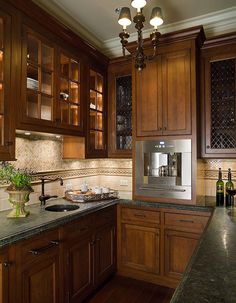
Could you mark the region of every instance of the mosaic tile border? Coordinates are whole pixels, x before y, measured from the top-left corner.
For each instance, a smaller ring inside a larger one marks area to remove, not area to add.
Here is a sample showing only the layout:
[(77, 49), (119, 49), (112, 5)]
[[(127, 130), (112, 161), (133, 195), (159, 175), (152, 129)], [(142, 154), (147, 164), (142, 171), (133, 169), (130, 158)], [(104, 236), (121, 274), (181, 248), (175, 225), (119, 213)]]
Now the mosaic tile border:
[[(215, 180), (219, 179), (218, 178), (218, 170), (205, 170), (204, 179)], [(222, 170), (222, 179), (227, 180), (228, 176), (228, 170)], [(230, 171), (232, 172), (232, 180), (235, 181), (236, 181), (236, 171), (234, 170)]]
[[(51, 179), (58, 178), (60, 177), (64, 179), (77, 178), (85, 177), (102, 175), (111, 176), (121, 176), (132, 177), (132, 169), (130, 168), (84, 168), (82, 169), (62, 170), (50, 171), (40, 172), (33, 175), (32, 182), (34, 184), (36, 184), (40, 182), (40, 177), (46, 176)], [(0, 187), (3, 187), (7, 185), (7, 181), (0, 181)]]

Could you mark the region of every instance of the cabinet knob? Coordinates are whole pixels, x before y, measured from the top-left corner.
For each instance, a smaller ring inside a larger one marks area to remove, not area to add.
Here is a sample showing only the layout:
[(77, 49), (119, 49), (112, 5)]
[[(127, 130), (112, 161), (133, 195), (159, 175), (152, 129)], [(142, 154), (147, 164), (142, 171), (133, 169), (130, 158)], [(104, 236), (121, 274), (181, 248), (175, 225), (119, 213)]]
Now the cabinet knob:
[(3, 261), (3, 266), (7, 268), (11, 265), (11, 263), (6, 261), (4, 263)]
[(166, 130), (167, 128), (168, 127), (163, 127), (163, 130)]
[(210, 149), (210, 145), (205, 146), (208, 148), (206, 149)]

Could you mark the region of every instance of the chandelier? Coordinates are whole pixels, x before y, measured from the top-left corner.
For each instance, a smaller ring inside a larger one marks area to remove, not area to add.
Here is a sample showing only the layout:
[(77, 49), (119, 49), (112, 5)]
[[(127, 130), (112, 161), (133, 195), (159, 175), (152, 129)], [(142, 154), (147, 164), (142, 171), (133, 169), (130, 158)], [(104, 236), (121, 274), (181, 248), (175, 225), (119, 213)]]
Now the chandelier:
[[(156, 55), (156, 51), (157, 45), (158, 40), (161, 35), (156, 28), (163, 23), (162, 13), (160, 7), (153, 7), (150, 19), (150, 24), (154, 27), (153, 31), (150, 35), (151, 42), (153, 49), (153, 56), (148, 56), (144, 54), (143, 45), (143, 39), (142, 30), (144, 26), (145, 18), (142, 11), (143, 7), (146, 5), (147, 1), (145, 0), (131, 0), (131, 6), (137, 9), (137, 12), (133, 19), (138, 34), (137, 45), (136, 51), (134, 56), (135, 60), (135, 66), (140, 72), (146, 66), (145, 61), (153, 59)], [(120, 12), (118, 22), (123, 28), (123, 31), (119, 34), (120, 40), (122, 47), (123, 56), (125, 56), (125, 48), (128, 42), (129, 34), (127, 31), (127, 26), (131, 25), (131, 15), (129, 7), (123, 7), (118, 11)]]

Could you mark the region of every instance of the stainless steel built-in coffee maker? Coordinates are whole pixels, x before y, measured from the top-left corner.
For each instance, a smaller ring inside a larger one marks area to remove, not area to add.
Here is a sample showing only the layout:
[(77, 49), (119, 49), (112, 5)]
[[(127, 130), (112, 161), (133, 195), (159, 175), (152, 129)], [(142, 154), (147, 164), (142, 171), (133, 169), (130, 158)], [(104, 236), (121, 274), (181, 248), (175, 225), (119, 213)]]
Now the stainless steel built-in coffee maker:
[(185, 140), (152, 141), (136, 141), (136, 195), (152, 197), (160, 197), (180, 199), (191, 199), (191, 142), (190, 138)]

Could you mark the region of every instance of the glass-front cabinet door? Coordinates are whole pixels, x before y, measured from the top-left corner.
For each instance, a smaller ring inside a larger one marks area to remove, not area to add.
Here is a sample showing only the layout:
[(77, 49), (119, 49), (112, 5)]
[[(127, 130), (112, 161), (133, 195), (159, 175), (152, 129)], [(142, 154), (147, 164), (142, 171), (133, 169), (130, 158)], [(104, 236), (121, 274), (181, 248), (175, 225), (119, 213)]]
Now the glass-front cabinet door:
[(59, 84), (59, 115), (60, 119), (59, 121), (61, 125), (65, 125), (73, 127), (77, 127), (78, 129), (82, 127), (81, 116), (81, 97), (80, 90), (81, 92), (80, 85), (80, 64), (79, 60), (75, 58), (61, 52), (59, 58), (60, 56), (60, 61)]
[(50, 125), (54, 121), (55, 105), (55, 95), (54, 91), (55, 83), (55, 65), (54, 61), (55, 51), (54, 47), (46, 40), (30, 30), (28, 28), (25, 32), (25, 43), (23, 51), (23, 57), (26, 56), (26, 68), (25, 70), (26, 74), (22, 81), (26, 81), (25, 110), (25, 114), (28, 119), (40, 120), (40, 123), (48, 124)]
[(32, 35), (28, 35), (27, 44), (27, 116), (31, 117), (45, 120), (52, 121), (53, 117), (53, 76), (54, 72), (53, 67), (53, 61), (54, 53), (53, 48), (43, 43)]
[(109, 157), (126, 158), (132, 157), (132, 64), (131, 60), (126, 60), (118, 58), (113, 60), (110, 64), (108, 70), (108, 117), (109, 115), (108, 124), (108, 153)]
[[(0, 4), (0, 71), (0, 160), (13, 160), (15, 151), (14, 134), (14, 111), (13, 100), (15, 99), (16, 89), (12, 90), (11, 87), (13, 81), (16, 81), (16, 75), (15, 56), (13, 56), (13, 46), (14, 44), (12, 40), (12, 28), (13, 20), (11, 15), (7, 13), (4, 13)], [(12, 72), (14, 69), (14, 75)]]
[(80, 59), (70, 53), (70, 47), (66, 50), (52, 41), (55, 41), (48, 36), (48, 40), (41, 34), (37, 33), (30, 28), (25, 26), (23, 30), (24, 35), (22, 52), (22, 91), (21, 95), (23, 107), (20, 109), (20, 113), (18, 121), (19, 128), (24, 129), (35, 130), (45, 132), (66, 134), (71, 135), (84, 135), (83, 130), (81, 92), (81, 64)]
[(104, 83), (104, 76), (100, 73), (94, 70), (90, 69), (90, 79), (89, 102), (89, 112), (88, 143), (87, 143), (89, 155), (102, 156), (106, 148), (105, 139), (105, 106)]

